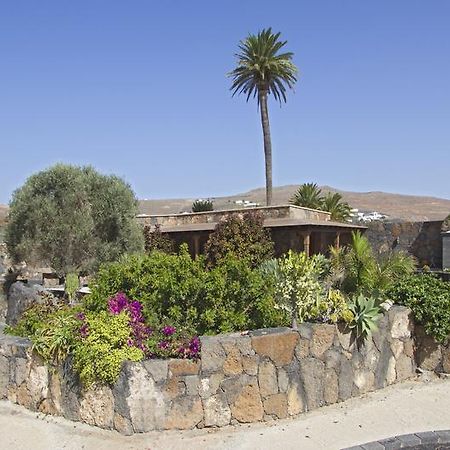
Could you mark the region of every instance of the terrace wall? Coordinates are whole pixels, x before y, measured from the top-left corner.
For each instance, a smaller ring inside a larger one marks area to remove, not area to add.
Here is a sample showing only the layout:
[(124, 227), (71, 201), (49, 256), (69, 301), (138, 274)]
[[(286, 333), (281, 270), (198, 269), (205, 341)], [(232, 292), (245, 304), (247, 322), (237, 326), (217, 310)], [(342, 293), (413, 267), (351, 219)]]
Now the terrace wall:
[(246, 335), (236, 334), (202, 337), (201, 360), (148, 360), (138, 363), (125, 363), (115, 386), (100, 386), (84, 391), (70, 368), (70, 359), (57, 369), (49, 369), (31, 350), (30, 341), (3, 335), (0, 339), (0, 396), (28, 408), (128, 434), (153, 430), (217, 427), (235, 423), (248, 423), (290, 417), (326, 405), (332, 404), (409, 378), (415, 374), (413, 326), (409, 309), (402, 307), (393, 307), (380, 321), (379, 330), (360, 347), (342, 327), (324, 324), (302, 324), (297, 332), (287, 328), (257, 330)]

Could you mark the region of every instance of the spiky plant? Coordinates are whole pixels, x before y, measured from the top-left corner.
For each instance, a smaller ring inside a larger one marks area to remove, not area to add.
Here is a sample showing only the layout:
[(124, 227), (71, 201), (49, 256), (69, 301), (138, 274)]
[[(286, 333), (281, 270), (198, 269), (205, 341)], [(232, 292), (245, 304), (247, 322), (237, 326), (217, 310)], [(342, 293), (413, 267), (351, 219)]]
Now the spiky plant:
[(292, 89), (296, 81), (297, 69), (292, 62), (293, 52), (281, 52), (287, 41), (280, 40), (280, 33), (273, 33), (271, 28), (261, 30), (258, 34), (251, 34), (239, 43), (239, 52), (235, 55), (237, 59), (237, 67), (227, 75), (232, 78), (231, 90), (233, 96), (241, 93), (247, 96), (247, 102), (251, 96), (256, 97), (260, 111), (264, 142), (266, 185), (266, 202), (269, 206), (272, 201), (272, 150), (268, 109), (268, 97), (271, 93), (280, 104), (287, 101), (286, 95), (287, 89)]
[(300, 185), (298, 189), (293, 196), (290, 201), (292, 205), (316, 209), (321, 209), (322, 205), (322, 192), (316, 183), (305, 183)]
[(193, 213), (202, 212), (212, 211), (214, 210), (214, 206), (212, 201), (208, 199), (209, 200), (203, 200), (199, 199), (199, 200), (194, 201), (192, 205), (192, 211)]
[(65, 278), (65, 284), (64, 289), (68, 299), (71, 304), (74, 302), (76, 294), (79, 288), (79, 281), (78, 274), (74, 273), (68, 273)]
[(378, 329), (377, 324), (382, 314), (379, 306), (377, 306), (375, 298), (370, 297), (366, 297), (360, 293), (349, 305), (349, 309), (353, 313), (354, 319), (348, 324), (349, 328), (355, 331), (357, 339), (364, 339), (370, 336), (375, 331)]

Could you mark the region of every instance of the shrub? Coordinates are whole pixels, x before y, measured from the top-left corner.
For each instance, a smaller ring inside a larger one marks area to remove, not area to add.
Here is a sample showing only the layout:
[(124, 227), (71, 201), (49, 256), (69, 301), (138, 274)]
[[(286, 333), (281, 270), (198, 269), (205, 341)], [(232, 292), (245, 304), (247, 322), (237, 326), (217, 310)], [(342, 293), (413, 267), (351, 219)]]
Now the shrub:
[(354, 330), (358, 340), (365, 339), (378, 329), (377, 324), (382, 314), (380, 307), (376, 304), (376, 300), (372, 297), (366, 297), (361, 294), (353, 298), (355, 299), (349, 304), (349, 308), (353, 315), (353, 319), (349, 323), (349, 328)]
[(61, 275), (73, 272), (91, 273), (102, 262), (114, 260), (124, 253), (141, 250), (143, 246), (142, 232), (135, 220), (137, 209), (137, 201), (130, 187), (118, 177), (101, 175), (90, 167), (79, 167), (60, 164), (29, 177), (23, 186), (14, 192), (10, 207), (6, 238), (9, 253), (15, 262), (24, 260), (28, 263), (49, 265)]
[(153, 231), (149, 225), (144, 226), (145, 252), (149, 253), (156, 250), (161, 252), (168, 253), (174, 253), (174, 241), (170, 237), (163, 233), (162, 233), (160, 225), (155, 224)]
[(390, 288), (387, 292), (387, 296), (396, 303), (407, 306), (412, 310), (415, 320), (424, 326), (426, 333), (434, 337), (439, 342), (445, 342), (450, 334), (450, 283), (443, 281), (431, 274), (427, 274), (419, 275), (418, 274), (405, 277), (394, 284)]
[(192, 207), (192, 213), (213, 211), (214, 209), (213, 202), (210, 200), (197, 200), (193, 202)]
[(318, 303), (319, 299), (323, 294), (323, 287), (320, 282), (320, 278), (325, 272), (325, 258), (321, 255), (315, 255), (308, 257), (305, 252), (300, 253), (296, 253), (290, 250), (287, 255), (285, 255), (278, 260), (275, 269), (275, 294), (276, 304), (278, 308), (287, 312), (291, 316), (293, 329), (297, 327), (297, 321), (302, 322), (307, 319), (311, 309)]
[(206, 269), (204, 260), (200, 257), (192, 260), (186, 246), (182, 246), (180, 253), (171, 255), (153, 251), (150, 255), (136, 255), (124, 257), (118, 262), (102, 266), (91, 285), (92, 293), (85, 298), (85, 304), (89, 309), (97, 311), (107, 308), (107, 299), (117, 292), (123, 292), (128, 298), (139, 301), (144, 305), (143, 313), (148, 324), (156, 329), (162, 324), (169, 323), (177, 328), (198, 334), (223, 332), (278, 325), (282, 314), (274, 309), (271, 284), (259, 271), (253, 270), (245, 260), (240, 260), (231, 254), (223, 258), (220, 264), (210, 270)]
[(217, 225), (215, 230), (210, 236), (205, 247), (205, 254), (209, 266), (213, 266), (219, 263), (227, 254), (232, 254), (238, 258), (247, 260), (253, 268), (258, 267), (264, 260), (268, 260), (273, 256), (274, 248), (274, 244), (271, 239), (269, 231), (263, 228), (264, 217), (259, 213), (255, 212), (247, 212), (242, 217), (236, 214), (231, 215)]

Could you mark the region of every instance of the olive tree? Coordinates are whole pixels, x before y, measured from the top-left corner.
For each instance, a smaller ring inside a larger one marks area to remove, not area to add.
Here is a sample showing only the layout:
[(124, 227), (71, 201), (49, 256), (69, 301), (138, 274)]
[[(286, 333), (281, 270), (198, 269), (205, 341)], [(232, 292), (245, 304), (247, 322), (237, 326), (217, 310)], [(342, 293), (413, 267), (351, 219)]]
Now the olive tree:
[(117, 259), (123, 253), (143, 250), (143, 233), (135, 218), (137, 211), (137, 200), (129, 185), (117, 176), (100, 174), (92, 168), (59, 164), (31, 176), (26, 180), (25, 184), (14, 192), (10, 205), (9, 220), (6, 232), (6, 241), (9, 253), (15, 262), (24, 261), (29, 264), (50, 265), (60, 276), (71, 272), (92, 273), (100, 263)]

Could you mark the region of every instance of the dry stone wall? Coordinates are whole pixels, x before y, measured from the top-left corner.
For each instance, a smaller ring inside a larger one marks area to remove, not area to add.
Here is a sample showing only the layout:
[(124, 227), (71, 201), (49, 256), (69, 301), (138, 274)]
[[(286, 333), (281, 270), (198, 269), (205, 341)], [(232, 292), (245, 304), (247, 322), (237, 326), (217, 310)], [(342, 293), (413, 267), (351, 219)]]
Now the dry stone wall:
[(381, 319), (379, 331), (359, 347), (350, 334), (340, 327), (324, 324), (302, 324), (297, 332), (287, 328), (257, 330), (246, 335), (236, 334), (202, 337), (201, 360), (148, 360), (138, 363), (125, 363), (115, 386), (101, 386), (88, 390), (83, 390), (70, 368), (70, 360), (57, 369), (49, 369), (31, 350), (27, 340), (4, 336), (0, 340), (0, 396), (32, 409), (128, 434), (153, 430), (219, 427), (237, 423), (249, 423), (290, 417), (407, 379), (415, 373), (413, 349), (413, 324), (408, 308), (394, 307)]

